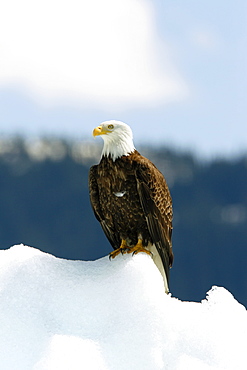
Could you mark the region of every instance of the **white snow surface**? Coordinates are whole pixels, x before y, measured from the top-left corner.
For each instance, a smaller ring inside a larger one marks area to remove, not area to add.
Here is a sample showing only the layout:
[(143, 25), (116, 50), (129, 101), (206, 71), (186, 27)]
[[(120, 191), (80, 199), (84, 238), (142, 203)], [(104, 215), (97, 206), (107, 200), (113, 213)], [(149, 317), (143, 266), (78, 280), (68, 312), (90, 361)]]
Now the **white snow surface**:
[(230, 292), (221, 287), (213, 287), (202, 302), (186, 302), (165, 294), (162, 277), (150, 257), (144, 254), (119, 256), (110, 261), (108, 256), (94, 261), (74, 261), (56, 258), (37, 249), (22, 245), (17, 245), (0, 252), (0, 370), (80, 370), (156, 370), (160, 369), (179, 370), (198, 370), (247, 369), (247, 315), (245, 307), (236, 301)]

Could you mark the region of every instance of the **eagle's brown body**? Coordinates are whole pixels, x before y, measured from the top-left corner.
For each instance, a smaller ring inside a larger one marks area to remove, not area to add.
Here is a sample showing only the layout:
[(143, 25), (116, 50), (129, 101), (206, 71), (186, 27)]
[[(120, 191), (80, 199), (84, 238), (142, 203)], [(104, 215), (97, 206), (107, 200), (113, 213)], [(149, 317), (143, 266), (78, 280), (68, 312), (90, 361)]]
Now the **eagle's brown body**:
[(89, 183), (90, 197), (93, 210), (105, 233), (113, 248), (117, 249), (121, 246), (121, 241), (125, 240), (128, 246), (136, 246), (138, 239), (142, 239), (142, 246), (147, 247), (154, 245), (162, 262), (168, 283), (169, 275), (169, 270), (173, 261), (173, 257), (171, 240), (172, 228), (172, 202), (169, 190), (166, 182), (160, 171), (155, 167), (153, 163), (146, 158), (142, 156), (135, 150), (134, 152), (120, 157), (113, 161), (111, 157), (106, 156), (102, 156), (100, 163), (90, 168)]

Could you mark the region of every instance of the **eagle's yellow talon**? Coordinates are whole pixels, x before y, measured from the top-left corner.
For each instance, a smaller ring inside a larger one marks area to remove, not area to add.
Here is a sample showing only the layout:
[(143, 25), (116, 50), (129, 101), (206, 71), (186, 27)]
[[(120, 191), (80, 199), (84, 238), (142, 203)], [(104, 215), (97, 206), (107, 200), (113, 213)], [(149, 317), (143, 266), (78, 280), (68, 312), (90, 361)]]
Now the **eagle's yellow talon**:
[(118, 254), (122, 253), (123, 255), (123, 250), (122, 252), (121, 248), (119, 248), (113, 251), (109, 254), (109, 259), (115, 258)]
[(109, 254), (109, 257), (110, 259), (114, 258), (121, 253), (122, 255), (128, 252), (129, 253), (128, 251), (129, 247), (128, 248), (127, 244), (125, 240), (122, 240), (121, 243), (120, 247), (116, 249)]
[(130, 249), (126, 252), (128, 253), (132, 253), (132, 255), (136, 254), (140, 252), (143, 252), (151, 256), (152, 256), (152, 253), (144, 247), (143, 247), (142, 243), (142, 239), (138, 239), (138, 243), (133, 247), (129, 248)]
[(126, 241), (122, 239), (121, 246), (110, 253), (109, 256), (110, 259), (114, 258), (121, 253), (122, 255), (128, 253), (132, 253), (132, 255), (134, 255), (138, 253), (143, 252), (151, 256), (152, 256), (152, 252), (145, 248), (142, 244), (142, 239), (138, 239), (138, 243), (134, 246), (132, 247), (128, 247)]
[[(152, 256), (152, 252), (151, 252), (143, 247), (144, 248), (139, 248), (133, 251), (132, 255), (134, 255), (140, 252), (143, 252), (151, 256)], [(128, 253), (130, 253), (129, 251)]]

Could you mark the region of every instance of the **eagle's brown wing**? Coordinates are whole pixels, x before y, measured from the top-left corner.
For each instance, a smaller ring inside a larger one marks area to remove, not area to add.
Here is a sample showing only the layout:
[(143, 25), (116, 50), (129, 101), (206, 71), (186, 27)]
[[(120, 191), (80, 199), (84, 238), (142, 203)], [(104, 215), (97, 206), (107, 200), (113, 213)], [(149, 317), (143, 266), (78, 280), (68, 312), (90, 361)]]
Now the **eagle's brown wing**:
[(172, 219), (173, 215), (172, 208), (172, 201), (168, 187), (168, 186), (161, 172), (156, 168), (152, 162), (142, 156), (136, 169), (137, 188), (141, 203), (146, 219), (150, 235), (161, 258), (166, 274), (168, 281), (169, 279), (169, 268), (172, 266), (173, 258), (171, 238), (172, 234)]
[(97, 165), (95, 165), (90, 168), (89, 175), (89, 192), (91, 205), (94, 212), (96, 218), (100, 223), (103, 230), (110, 243), (114, 249), (117, 249), (121, 243), (117, 233), (110, 229), (110, 228), (105, 219), (103, 214), (102, 209), (99, 198), (99, 191), (97, 181)]

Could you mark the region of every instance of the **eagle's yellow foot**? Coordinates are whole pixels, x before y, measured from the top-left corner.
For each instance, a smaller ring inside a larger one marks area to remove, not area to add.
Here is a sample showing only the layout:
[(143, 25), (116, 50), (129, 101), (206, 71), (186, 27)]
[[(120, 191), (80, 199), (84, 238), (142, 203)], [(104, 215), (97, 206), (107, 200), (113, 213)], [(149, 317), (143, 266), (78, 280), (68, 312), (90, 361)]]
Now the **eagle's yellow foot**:
[(116, 249), (109, 254), (109, 258), (111, 259), (114, 258), (121, 253), (121, 254), (125, 254), (126, 253), (128, 249), (130, 249), (127, 245), (126, 241), (124, 240), (122, 240), (120, 247)]
[(133, 247), (129, 248), (129, 250), (127, 250), (127, 253), (132, 253), (132, 255), (136, 254), (140, 252), (143, 252), (151, 256), (152, 256), (152, 253), (148, 250), (142, 245), (142, 239), (138, 239), (138, 243)]

